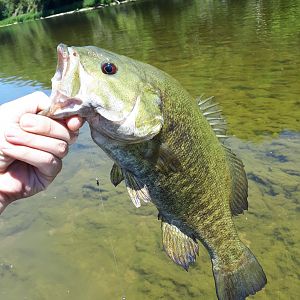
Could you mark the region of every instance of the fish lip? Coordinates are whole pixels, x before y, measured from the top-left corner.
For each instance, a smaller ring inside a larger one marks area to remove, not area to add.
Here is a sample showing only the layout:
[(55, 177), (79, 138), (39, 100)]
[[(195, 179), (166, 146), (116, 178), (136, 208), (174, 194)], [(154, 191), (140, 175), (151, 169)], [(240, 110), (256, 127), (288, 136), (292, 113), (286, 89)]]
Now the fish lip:
[(57, 64), (56, 71), (52, 79), (52, 91), (50, 97), (52, 103), (49, 108), (40, 114), (50, 117), (54, 119), (62, 119), (74, 115), (80, 115), (81, 109), (83, 102), (82, 100), (75, 96), (71, 95), (72, 92), (68, 90), (69, 86), (64, 86), (63, 81), (69, 71), (70, 71), (72, 59), (71, 55), (76, 56), (79, 54), (72, 47), (68, 47), (66, 44), (60, 43), (57, 47)]
[(81, 99), (73, 97), (69, 97), (62, 94), (58, 92), (55, 96), (61, 100), (57, 101), (53, 101), (49, 108), (40, 112), (39, 114), (45, 116), (50, 117), (53, 119), (64, 119), (73, 116), (78, 115), (83, 117), (82, 112), (84, 109), (83, 105), (82, 107), (83, 102)]
[(69, 66), (70, 54), (67, 45), (60, 43), (57, 47), (57, 65), (56, 72), (52, 80), (59, 81), (61, 81), (67, 71), (67, 70)]

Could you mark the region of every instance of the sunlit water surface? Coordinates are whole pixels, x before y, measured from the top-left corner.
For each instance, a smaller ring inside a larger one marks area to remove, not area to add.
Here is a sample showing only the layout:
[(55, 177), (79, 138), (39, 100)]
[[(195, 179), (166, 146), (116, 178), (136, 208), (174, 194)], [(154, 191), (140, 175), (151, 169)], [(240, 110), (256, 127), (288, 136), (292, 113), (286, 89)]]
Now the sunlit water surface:
[[(249, 212), (234, 219), (241, 238), (251, 248), (261, 263), (268, 277), (267, 287), (252, 298), (259, 299), (299, 299), (300, 291), (300, 227), (300, 86), (299, 79), (300, 57), (300, 4), (297, 0), (250, 1), (176, 0), (170, 1), (140, 1), (110, 8), (0, 28), (0, 104), (36, 90), (50, 91), (50, 81), (56, 66), (56, 45), (61, 42), (71, 45), (96, 45), (153, 64), (176, 77), (193, 96), (214, 95), (221, 106), (228, 123), (230, 138), (228, 143), (244, 161), (249, 181)], [(31, 199), (12, 204), (0, 218), (0, 299), (10, 300), (69, 299), (139, 299), (216, 299), (208, 252), (202, 247), (196, 264), (187, 273), (171, 262), (162, 251), (160, 227), (155, 207), (148, 205), (138, 209), (134, 208), (123, 186), (114, 188), (109, 181), (111, 162), (90, 139), (87, 127), (82, 130), (78, 143), (72, 146), (62, 172), (48, 190)], [(96, 183), (96, 177), (100, 180), (99, 188)]]

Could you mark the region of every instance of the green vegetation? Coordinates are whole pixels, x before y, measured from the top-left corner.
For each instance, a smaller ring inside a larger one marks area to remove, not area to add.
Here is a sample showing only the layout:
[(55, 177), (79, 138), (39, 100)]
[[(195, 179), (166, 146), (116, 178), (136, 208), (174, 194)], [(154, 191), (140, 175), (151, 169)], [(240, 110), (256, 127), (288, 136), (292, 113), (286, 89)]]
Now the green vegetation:
[(27, 13), (17, 16), (12, 16), (0, 21), (0, 26), (3, 25), (7, 25), (16, 23), (20, 23), (31, 20), (37, 19), (41, 17), (43, 15), (40, 13)]
[(123, 1), (107, 0), (65, 0), (67, 1), (59, 0), (0, 0), (0, 25), (6, 25), (15, 23), (19, 23), (30, 20), (37, 19), (41, 17), (45, 17), (50, 15), (91, 7), (95, 7), (103, 5), (108, 5), (114, 2), (121, 2)]

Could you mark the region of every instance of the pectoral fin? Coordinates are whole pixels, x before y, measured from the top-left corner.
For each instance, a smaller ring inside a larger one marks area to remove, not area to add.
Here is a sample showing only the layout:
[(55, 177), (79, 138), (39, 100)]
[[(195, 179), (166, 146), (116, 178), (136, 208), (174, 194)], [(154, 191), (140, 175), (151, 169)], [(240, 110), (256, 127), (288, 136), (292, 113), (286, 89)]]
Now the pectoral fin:
[(163, 220), (161, 225), (162, 231), (162, 236), (163, 246), (165, 251), (170, 258), (177, 264), (183, 267), (188, 272), (189, 265), (195, 262), (196, 258), (198, 254), (199, 250), (197, 242), (185, 234), (177, 227), (164, 221)]
[(182, 166), (180, 161), (171, 149), (164, 143), (160, 146), (159, 150), (157, 163), (157, 167), (160, 171), (164, 173), (173, 172), (177, 172), (182, 170)]
[(123, 170), (124, 175), (125, 179), (125, 183), (130, 197), (133, 203), (137, 208), (141, 206), (141, 201), (148, 202), (152, 201), (151, 200), (147, 186), (137, 179), (135, 176), (128, 172)]
[(123, 175), (122, 170), (118, 165), (114, 163), (110, 173), (110, 178), (113, 185), (116, 186), (124, 180), (124, 176)]

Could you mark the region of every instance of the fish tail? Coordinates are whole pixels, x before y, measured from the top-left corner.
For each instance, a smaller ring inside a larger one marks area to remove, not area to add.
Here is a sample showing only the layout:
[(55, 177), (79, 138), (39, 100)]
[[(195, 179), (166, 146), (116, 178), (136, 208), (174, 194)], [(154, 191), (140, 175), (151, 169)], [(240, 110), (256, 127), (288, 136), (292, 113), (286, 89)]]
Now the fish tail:
[(261, 266), (255, 257), (249, 249), (245, 246), (243, 253), (238, 261), (233, 264), (229, 264), (229, 266), (223, 263), (217, 258), (212, 259), (213, 271), (218, 299), (221, 300), (241, 300), (245, 299), (248, 295), (253, 295), (264, 287), (267, 282), (267, 279), (263, 270)]

